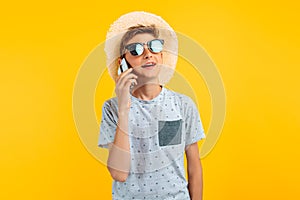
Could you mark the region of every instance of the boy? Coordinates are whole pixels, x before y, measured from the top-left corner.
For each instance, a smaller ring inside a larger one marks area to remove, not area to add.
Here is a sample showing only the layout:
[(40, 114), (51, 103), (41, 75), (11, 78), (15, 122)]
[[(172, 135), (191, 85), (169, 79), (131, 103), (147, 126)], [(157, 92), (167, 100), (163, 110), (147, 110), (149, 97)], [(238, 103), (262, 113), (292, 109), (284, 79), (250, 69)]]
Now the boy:
[[(205, 136), (197, 108), (192, 100), (186, 96), (167, 89), (163, 86), (171, 76), (177, 60), (177, 47), (178, 43), (176, 35), (171, 27), (161, 18), (153, 14), (142, 12), (132, 12), (121, 17), (112, 25), (108, 33), (105, 47), (110, 74), (116, 82), (116, 97), (108, 100), (104, 103), (100, 130), (99, 146), (109, 148), (107, 167), (113, 179), (113, 200), (136, 199), (155, 199), (202, 200), (202, 169), (197, 142)], [(184, 151), (187, 157), (188, 183), (185, 178), (184, 163)], [(126, 65), (130, 68), (117, 76), (117, 72), (120, 65)]]

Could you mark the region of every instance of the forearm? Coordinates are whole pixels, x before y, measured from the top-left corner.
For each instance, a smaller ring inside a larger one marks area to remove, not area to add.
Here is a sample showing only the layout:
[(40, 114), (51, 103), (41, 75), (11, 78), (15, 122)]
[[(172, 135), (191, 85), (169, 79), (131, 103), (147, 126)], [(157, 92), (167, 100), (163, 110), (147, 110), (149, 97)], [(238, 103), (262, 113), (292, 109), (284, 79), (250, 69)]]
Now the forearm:
[(190, 173), (188, 177), (188, 188), (191, 199), (192, 200), (202, 200), (203, 194), (203, 178), (201, 164), (199, 168), (198, 166), (198, 169), (193, 169), (193, 173), (192, 174)]
[(123, 112), (119, 112), (119, 119), (118, 124), (115, 135), (114, 141), (110, 147), (109, 149), (109, 153), (108, 162), (107, 160), (108, 169), (110, 172), (113, 179), (119, 181), (124, 182), (127, 178), (130, 167), (130, 160), (131, 158), (130, 153), (130, 149), (128, 133), (128, 112), (121, 111)]
[(186, 148), (187, 163), (188, 181), (188, 188), (191, 199), (192, 200), (202, 200), (203, 192), (203, 172), (197, 143), (193, 143), (195, 144), (192, 144)]

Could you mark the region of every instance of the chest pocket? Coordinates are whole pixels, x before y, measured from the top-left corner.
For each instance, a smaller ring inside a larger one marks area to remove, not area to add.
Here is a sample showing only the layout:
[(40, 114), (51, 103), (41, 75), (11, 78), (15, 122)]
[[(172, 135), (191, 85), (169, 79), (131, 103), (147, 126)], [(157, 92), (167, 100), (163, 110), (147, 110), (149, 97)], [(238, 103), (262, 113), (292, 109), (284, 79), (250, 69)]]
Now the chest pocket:
[(181, 144), (182, 136), (182, 119), (178, 120), (172, 121), (159, 121), (158, 128), (159, 126), (159, 133), (158, 131), (159, 139), (159, 146), (164, 146)]

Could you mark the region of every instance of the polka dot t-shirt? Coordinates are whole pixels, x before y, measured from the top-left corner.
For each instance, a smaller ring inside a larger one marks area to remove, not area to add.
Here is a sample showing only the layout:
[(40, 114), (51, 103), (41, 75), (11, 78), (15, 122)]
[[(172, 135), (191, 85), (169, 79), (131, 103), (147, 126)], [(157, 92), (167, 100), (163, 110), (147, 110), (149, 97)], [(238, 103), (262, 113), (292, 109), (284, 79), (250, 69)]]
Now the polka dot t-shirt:
[[(187, 96), (162, 87), (160, 94), (152, 100), (141, 100), (131, 95), (131, 106), (129, 114), (129, 125), (128, 130), (130, 146), (131, 160), (131, 167), (128, 178), (125, 182), (114, 181), (112, 191), (114, 200), (129, 200), (133, 199), (140, 200), (167, 199), (186, 200), (190, 199), (185, 176), (184, 165), (184, 153), (186, 146), (196, 142), (205, 137), (205, 136), (198, 110), (192, 99)], [(98, 146), (107, 148), (109, 143), (113, 143), (118, 120), (118, 106), (117, 97), (107, 100), (104, 104), (102, 110), (102, 118), (100, 128), (100, 136)]]

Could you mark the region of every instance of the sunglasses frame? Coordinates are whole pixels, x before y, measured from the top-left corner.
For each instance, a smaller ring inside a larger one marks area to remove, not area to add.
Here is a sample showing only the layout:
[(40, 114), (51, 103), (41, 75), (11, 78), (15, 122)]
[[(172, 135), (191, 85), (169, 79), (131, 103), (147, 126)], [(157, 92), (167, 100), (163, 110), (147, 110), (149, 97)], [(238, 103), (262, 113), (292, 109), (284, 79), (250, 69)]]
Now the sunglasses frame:
[[(138, 57), (136, 56), (140, 56), (144, 53), (145, 49), (144, 45), (147, 44), (147, 47), (150, 52), (154, 53), (158, 53), (162, 52), (163, 48), (161, 51), (157, 52), (152, 51), (150, 46), (151, 42), (156, 41), (156, 40), (160, 42), (162, 44), (162, 48), (164, 44), (164, 40), (162, 39), (154, 39), (152, 40), (151, 40), (146, 43), (142, 43), (138, 42), (129, 44), (125, 46), (125, 50), (126, 50), (133, 56)], [(140, 55), (135, 55), (131, 53), (130, 46), (135, 45), (136, 45), (139, 44), (143, 47), (143, 50)]]

